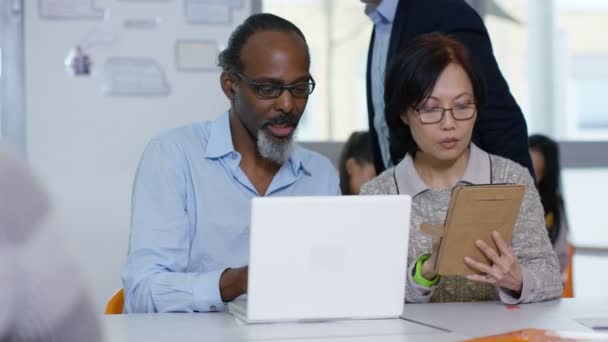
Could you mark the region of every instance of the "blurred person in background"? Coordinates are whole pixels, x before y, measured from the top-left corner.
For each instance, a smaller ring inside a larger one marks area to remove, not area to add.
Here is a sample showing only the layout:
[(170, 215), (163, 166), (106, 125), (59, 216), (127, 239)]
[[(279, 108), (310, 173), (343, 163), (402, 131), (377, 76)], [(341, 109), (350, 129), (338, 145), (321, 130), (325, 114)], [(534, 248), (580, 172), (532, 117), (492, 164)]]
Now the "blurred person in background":
[(343, 195), (355, 195), (359, 194), (361, 186), (376, 176), (376, 172), (374, 167), (370, 136), (369, 132), (365, 131), (361, 131), (352, 133), (346, 142), (341, 153), (339, 163), (340, 189)]
[(540, 195), (545, 215), (545, 223), (550, 240), (559, 260), (560, 270), (563, 274), (568, 262), (568, 227), (564, 204), (560, 189), (560, 176), (561, 172), (559, 158), (559, 148), (557, 143), (547, 136), (536, 134), (529, 137), (530, 153), (536, 176), (536, 186)]

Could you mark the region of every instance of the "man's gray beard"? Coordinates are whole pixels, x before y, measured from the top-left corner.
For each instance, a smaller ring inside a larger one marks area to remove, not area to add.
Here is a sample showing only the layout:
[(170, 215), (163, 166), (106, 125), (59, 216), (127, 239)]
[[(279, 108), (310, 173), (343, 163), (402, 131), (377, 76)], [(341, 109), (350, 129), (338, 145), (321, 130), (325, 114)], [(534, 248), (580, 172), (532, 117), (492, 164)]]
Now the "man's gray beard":
[(258, 132), (257, 147), (259, 154), (264, 158), (279, 164), (281, 164), (288, 160), (293, 151), (293, 132), (290, 136), (280, 139), (276, 139), (270, 136), (266, 129), (260, 129)]

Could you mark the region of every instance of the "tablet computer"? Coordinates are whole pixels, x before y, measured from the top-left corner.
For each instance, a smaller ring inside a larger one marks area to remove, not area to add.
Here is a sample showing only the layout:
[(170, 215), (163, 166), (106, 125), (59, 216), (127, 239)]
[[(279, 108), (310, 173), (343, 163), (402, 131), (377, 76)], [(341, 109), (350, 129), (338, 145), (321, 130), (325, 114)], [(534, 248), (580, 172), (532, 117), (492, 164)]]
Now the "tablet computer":
[(439, 275), (465, 275), (479, 272), (468, 267), (464, 262), (463, 258), (467, 256), (491, 266), (490, 260), (475, 245), (475, 240), (482, 240), (496, 251), (497, 247), (491, 235), (493, 230), (498, 231), (507, 244), (511, 243), (514, 228), (520, 209), (526, 186), (509, 184), (492, 184), (488, 185), (476, 185), (456, 186), (453, 190), (440, 242), (435, 270)]

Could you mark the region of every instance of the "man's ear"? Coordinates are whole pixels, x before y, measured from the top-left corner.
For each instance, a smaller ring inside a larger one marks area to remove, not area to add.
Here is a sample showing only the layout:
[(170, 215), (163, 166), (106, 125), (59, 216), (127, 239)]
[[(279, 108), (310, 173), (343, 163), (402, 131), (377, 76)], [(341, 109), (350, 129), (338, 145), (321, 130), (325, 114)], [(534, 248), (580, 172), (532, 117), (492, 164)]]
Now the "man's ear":
[(220, 82), (222, 90), (226, 96), (229, 100), (233, 100), (234, 96), (234, 90), (235, 84), (233, 76), (229, 73), (225, 72), (222, 72), (220, 76)]

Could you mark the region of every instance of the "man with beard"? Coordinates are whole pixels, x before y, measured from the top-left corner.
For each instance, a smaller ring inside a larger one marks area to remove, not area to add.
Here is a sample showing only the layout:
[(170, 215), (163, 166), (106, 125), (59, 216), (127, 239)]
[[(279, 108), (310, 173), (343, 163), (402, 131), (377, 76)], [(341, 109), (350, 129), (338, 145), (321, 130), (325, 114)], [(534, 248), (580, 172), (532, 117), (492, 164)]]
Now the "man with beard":
[(230, 101), (230, 109), (214, 121), (199, 123), (171, 130), (153, 139), (146, 148), (138, 168), (133, 191), (132, 217), (129, 254), (123, 273), (125, 292), (125, 312), (202, 312), (224, 310), (224, 305), (247, 291), (249, 240), (250, 200), (259, 196), (283, 196), (336, 195), (340, 194), (337, 173), (327, 158), (293, 144), (294, 133), (315, 84), (309, 72), (310, 60), (308, 47), (302, 32), (291, 22), (270, 14), (257, 14), (250, 17), (232, 33), (227, 48), (219, 55), (219, 64), (223, 70), (220, 77), (222, 90)]

